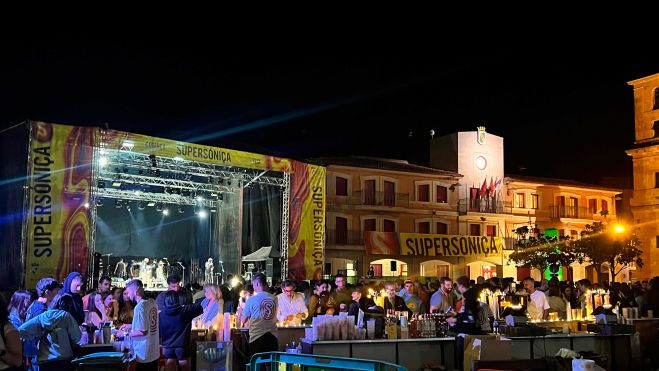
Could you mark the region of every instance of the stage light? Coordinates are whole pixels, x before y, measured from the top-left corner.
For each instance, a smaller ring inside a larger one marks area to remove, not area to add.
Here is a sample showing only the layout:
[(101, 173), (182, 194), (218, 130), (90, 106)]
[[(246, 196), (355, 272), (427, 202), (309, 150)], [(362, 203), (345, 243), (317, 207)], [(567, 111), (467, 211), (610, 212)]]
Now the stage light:
[(129, 203), (127, 203), (126, 206), (126, 210), (129, 212), (131, 212), (131, 208)]
[(199, 217), (202, 218), (206, 218), (208, 216), (208, 212), (204, 210), (201, 210), (198, 214)]
[(156, 211), (163, 211), (163, 204), (161, 203), (157, 203), (156, 206)]
[(147, 204), (147, 206), (152, 207), (156, 205), (157, 204), (153, 201), (149, 201)]
[(124, 140), (122, 144), (123, 147), (129, 150), (132, 150), (134, 147), (134, 142), (133, 142), (129, 140)]
[(115, 187), (120, 187), (122, 183), (121, 180), (121, 176), (120, 174), (116, 174), (115, 178), (112, 182), (112, 186)]
[(200, 213), (201, 209), (198, 205), (195, 205), (194, 208), (194, 213), (198, 215)]
[(205, 199), (201, 196), (197, 196), (196, 199), (196, 200), (200, 202), (204, 200)]
[(175, 161), (181, 161), (184, 159), (182, 158), (177, 156), (173, 158)]
[(162, 212), (164, 216), (165, 214), (165, 216), (169, 215), (169, 211), (168, 209), (164, 209)]
[(98, 188), (100, 189), (104, 189), (105, 187), (105, 181), (101, 180), (99, 180), (98, 183)]
[(230, 283), (232, 287), (236, 287), (239, 283), (239, 280), (235, 277), (231, 279)]
[(227, 180), (227, 186), (231, 186), (232, 184), (231, 180)]
[(140, 210), (144, 210), (146, 206), (146, 202), (142, 201), (141, 200), (138, 204), (138, 209)]
[(103, 206), (103, 202), (102, 198), (98, 198), (96, 201), (96, 206), (99, 207)]
[(182, 214), (184, 213), (184, 209), (182, 205), (179, 205), (178, 208), (178, 213)]
[(101, 156), (99, 159), (99, 165), (102, 167), (106, 166), (108, 163), (108, 158), (105, 156)]
[(119, 208), (123, 207), (123, 200), (119, 199), (116, 199), (114, 205), (115, 203), (115, 208)]
[(156, 156), (152, 154), (153, 155), (149, 155), (148, 158), (149, 158), (151, 162), (151, 166), (154, 167), (158, 166), (157, 165)]
[(85, 208), (89, 208), (90, 207), (90, 203), (89, 202), (85, 202), (84, 205)]

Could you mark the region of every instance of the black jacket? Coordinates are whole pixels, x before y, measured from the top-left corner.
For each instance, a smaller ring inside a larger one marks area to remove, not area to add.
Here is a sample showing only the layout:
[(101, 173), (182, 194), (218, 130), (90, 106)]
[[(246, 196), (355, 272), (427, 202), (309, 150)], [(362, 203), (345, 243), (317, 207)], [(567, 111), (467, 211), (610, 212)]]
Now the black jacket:
[(77, 293), (71, 293), (70, 289), (72, 281), (77, 277), (80, 277), (82, 281), (82, 275), (77, 272), (71, 272), (67, 277), (64, 282), (63, 287), (60, 292), (60, 294), (65, 294), (71, 296), (73, 300), (74, 306), (74, 310), (71, 314), (77, 322), (80, 326), (84, 321), (85, 317), (83, 304), (82, 297)]
[(386, 314), (387, 310), (393, 309), (395, 311), (407, 311), (408, 313), (408, 318), (412, 316), (412, 312), (407, 306), (403, 298), (399, 296), (396, 296), (394, 301), (393, 306), (388, 297), (384, 297), (384, 306), (385, 312)]
[(202, 314), (204, 309), (199, 305), (195, 304), (188, 304), (184, 305), (165, 306), (159, 314), (159, 328), (161, 340), (161, 346), (169, 348), (182, 347), (188, 347), (190, 343), (190, 339), (192, 319)]

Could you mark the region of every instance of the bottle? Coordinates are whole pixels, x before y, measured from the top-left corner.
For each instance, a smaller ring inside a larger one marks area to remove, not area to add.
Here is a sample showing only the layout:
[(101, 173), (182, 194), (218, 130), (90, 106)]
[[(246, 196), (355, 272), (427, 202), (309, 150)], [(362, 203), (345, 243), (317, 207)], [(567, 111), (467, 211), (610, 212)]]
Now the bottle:
[(296, 349), (296, 353), (298, 354), (302, 354), (302, 349), (301, 342), (299, 343), (298, 344)]

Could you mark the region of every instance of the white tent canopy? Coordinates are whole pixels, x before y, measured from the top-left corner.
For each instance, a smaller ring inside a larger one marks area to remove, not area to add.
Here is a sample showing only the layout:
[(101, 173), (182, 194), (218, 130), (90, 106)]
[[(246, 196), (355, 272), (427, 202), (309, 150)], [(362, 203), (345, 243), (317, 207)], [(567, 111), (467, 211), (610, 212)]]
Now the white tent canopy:
[(242, 257), (242, 261), (244, 262), (249, 261), (264, 261), (270, 258), (272, 246), (265, 246), (263, 247), (262, 247), (258, 250), (252, 253)]

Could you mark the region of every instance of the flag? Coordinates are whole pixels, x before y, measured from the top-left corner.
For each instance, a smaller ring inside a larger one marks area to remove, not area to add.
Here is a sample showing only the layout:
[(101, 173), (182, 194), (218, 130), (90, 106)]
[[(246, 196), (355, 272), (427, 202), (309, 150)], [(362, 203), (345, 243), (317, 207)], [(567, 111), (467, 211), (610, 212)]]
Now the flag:
[(502, 179), (498, 179), (495, 183), (495, 189), (498, 190), (499, 190), (500, 187), (502, 183), (503, 177)]
[(492, 178), (491, 176), (490, 183), (488, 189), (488, 193), (492, 198), (494, 195), (494, 183)]
[(479, 196), (480, 198), (484, 198), (487, 190), (487, 181), (486, 177), (485, 177), (484, 181), (481, 187)]

